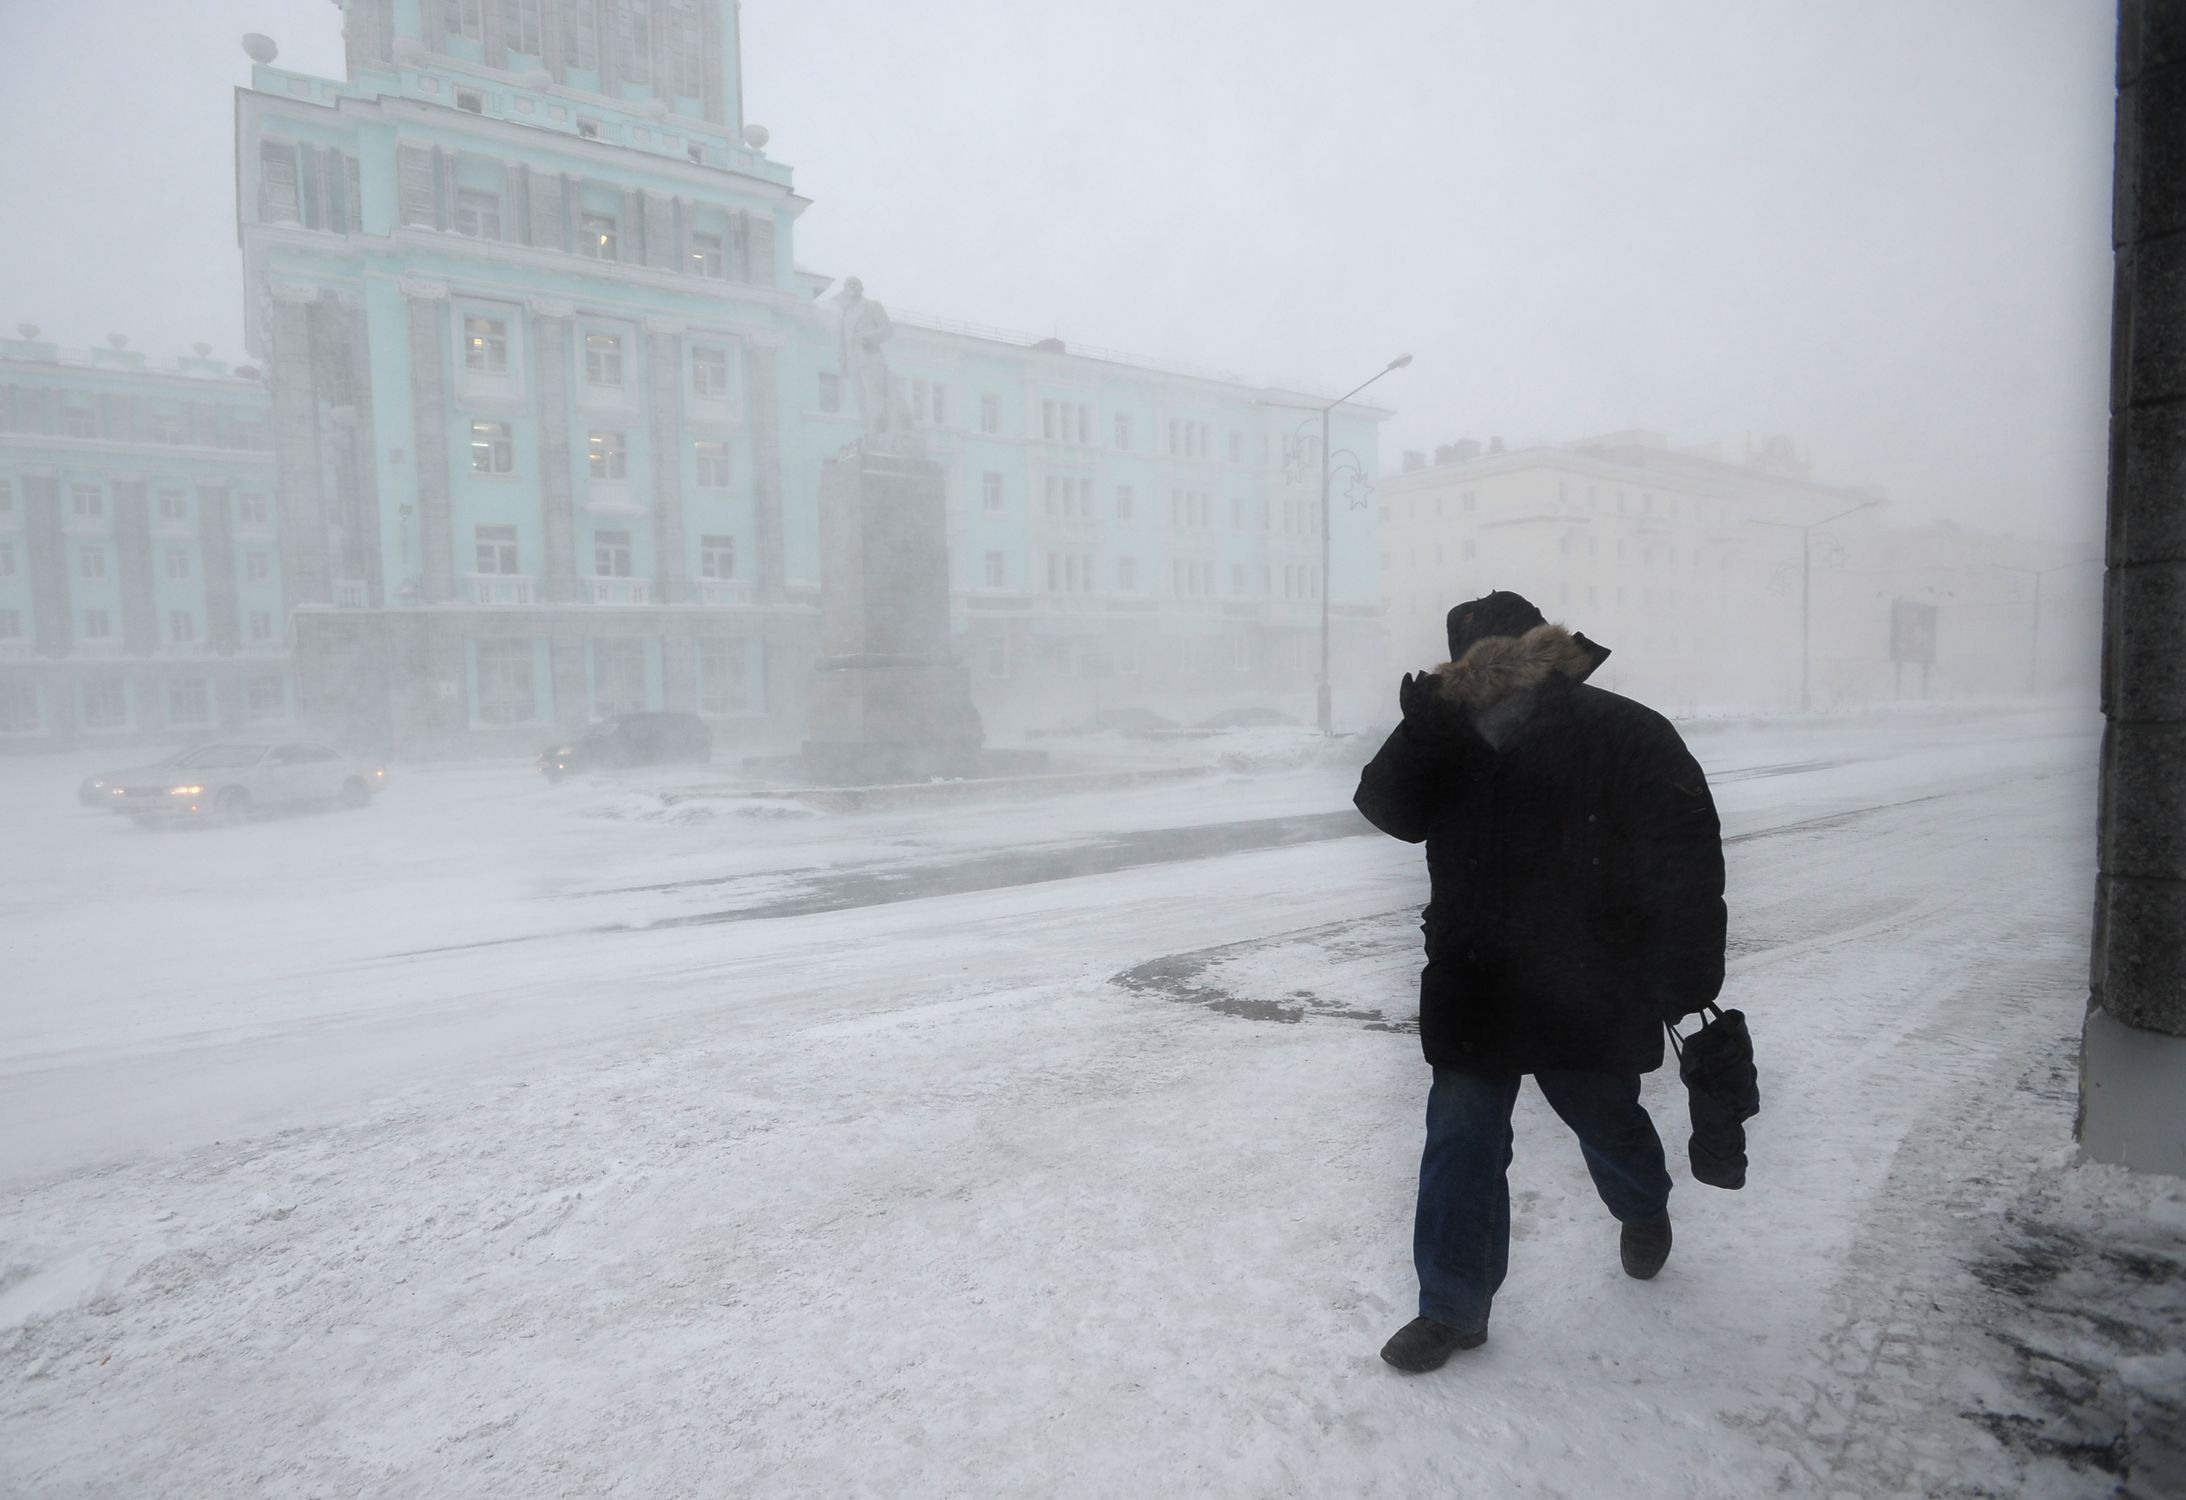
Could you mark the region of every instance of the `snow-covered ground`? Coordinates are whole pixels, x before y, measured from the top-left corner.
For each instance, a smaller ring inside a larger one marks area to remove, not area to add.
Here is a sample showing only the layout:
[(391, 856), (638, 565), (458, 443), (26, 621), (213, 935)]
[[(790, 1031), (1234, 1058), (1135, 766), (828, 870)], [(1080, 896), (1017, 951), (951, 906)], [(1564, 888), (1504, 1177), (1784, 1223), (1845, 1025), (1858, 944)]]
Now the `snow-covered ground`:
[[(404, 768), (369, 810), (151, 835), (69, 801), (81, 759), (0, 763), (0, 1481), (18, 1495), (1409, 1495), (2110, 1494), (2110, 1428), (2149, 1427), (2178, 1357), (2186, 1215), (2178, 1184), (2070, 1164), (2074, 1048), (2084, 999), (2096, 724), (2088, 715), (1989, 712), (1692, 728), (1730, 838), (1734, 1002), (1751, 1015), (1765, 1072), (1750, 1188), (1732, 1195), (1679, 1181), (1677, 1251), (1658, 1281), (1629, 1282), (1571, 1140), (1534, 1095), (1520, 1102), (1513, 1266), (1485, 1348), (1418, 1380), (1388, 1371), (1375, 1350), (1410, 1313), (1409, 1211), (1426, 1075), (1410, 1030), (1421, 859), (1346, 812), (1361, 742), (1332, 755), (1297, 733), (1056, 748), (1061, 763), (1203, 770), (1134, 789), (832, 812), (688, 772), (548, 787), (519, 765)], [(1658, 1074), (1648, 1096), (1682, 1167), (1682, 1097)]]

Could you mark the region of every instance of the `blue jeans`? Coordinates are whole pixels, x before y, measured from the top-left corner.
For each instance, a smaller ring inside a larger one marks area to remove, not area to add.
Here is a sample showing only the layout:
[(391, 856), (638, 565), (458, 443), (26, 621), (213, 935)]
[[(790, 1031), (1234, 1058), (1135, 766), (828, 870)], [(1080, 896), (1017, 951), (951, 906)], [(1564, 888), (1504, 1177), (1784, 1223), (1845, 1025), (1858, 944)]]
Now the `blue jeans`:
[[(1485, 1330), (1493, 1297), (1506, 1274), (1510, 1224), (1507, 1170), (1512, 1157), (1511, 1115), (1523, 1075), (1474, 1073), (1436, 1067), (1427, 1107), (1427, 1129), (1415, 1222), (1415, 1260), (1420, 1286), (1420, 1314), (1463, 1330)], [(1543, 1071), (1532, 1075), (1553, 1109), (1576, 1134), (1597, 1191), (1612, 1214), (1623, 1223), (1647, 1222), (1664, 1215), (1671, 1186), (1660, 1139), (1640, 1097), (1640, 1077), (1601, 1072)]]

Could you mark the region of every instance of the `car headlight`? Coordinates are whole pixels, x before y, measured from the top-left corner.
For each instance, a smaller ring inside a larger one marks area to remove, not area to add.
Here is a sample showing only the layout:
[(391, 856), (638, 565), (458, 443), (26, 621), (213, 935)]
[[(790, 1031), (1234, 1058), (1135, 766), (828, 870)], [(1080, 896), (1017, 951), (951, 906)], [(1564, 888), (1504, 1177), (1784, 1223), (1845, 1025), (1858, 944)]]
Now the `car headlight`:
[(169, 795), (182, 796), (197, 796), (203, 792), (203, 787), (199, 785), (186, 785), (172, 788)]

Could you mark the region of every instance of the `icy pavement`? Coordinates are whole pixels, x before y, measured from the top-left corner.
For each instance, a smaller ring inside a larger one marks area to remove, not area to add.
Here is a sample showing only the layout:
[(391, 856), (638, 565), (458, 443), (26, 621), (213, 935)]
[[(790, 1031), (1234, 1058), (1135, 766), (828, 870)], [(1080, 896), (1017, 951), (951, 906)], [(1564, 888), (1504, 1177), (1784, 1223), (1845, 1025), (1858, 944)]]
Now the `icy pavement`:
[[(1409, 1027), (1419, 852), (1341, 832), (1348, 778), (1310, 765), (1120, 794), (933, 812), (688, 817), (645, 786), (547, 787), (486, 767), (413, 772), (368, 812), (155, 838), (63, 806), (73, 766), (0, 766), (0, 810), (16, 840), (0, 899), (0, 1493), (171, 1495), (2111, 1495), (2129, 1465), (2144, 1495), (2177, 1431), (2186, 1205), (2180, 1183), (2070, 1165), (2073, 1052), (2084, 995), (2094, 726), (2081, 720), (1913, 717), (1898, 723), (1695, 730), (1730, 832), (1734, 950), (1729, 998), (1752, 1016), (1765, 1076), (1751, 1187), (1732, 1195), (1678, 1181), (1678, 1249), (1656, 1282), (1629, 1282), (1571, 1141), (1532, 1093), (1519, 1106), (1512, 1270), (1486, 1347), (1425, 1379), (1396, 1377), (1374, 1353), (1410, 1312), (1409, 1199), (1426, 1078)], [(919, 868), (946, 894), (767, 916), (756, 909)], [(1222, 850), (1220, 825), (1318, 819), (1324, 840)], [(1141, 832), (1173, 840), (1174, 859), (1120, 867), (1066, 860)], [(1648, 1095), (1682, 1168), (1682, 1098), (1657, 1074)], [(1046, 873), (1024, 886), (946, 876), (1020, 855)]]

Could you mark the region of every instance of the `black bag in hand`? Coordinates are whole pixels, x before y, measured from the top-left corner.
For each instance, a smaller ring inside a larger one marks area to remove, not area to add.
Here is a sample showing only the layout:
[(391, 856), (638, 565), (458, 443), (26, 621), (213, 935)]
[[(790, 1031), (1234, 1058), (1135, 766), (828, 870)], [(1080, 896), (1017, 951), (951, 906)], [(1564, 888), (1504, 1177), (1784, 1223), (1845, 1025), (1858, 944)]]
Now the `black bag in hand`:
[(1680, 1038), (1674, 1025), (1666, 1026), (1687, 1092), (1692, 1130), (1688, 1155), (1695, 1180), (1722, 1188), (1737, 1189), (1745, 1184), (1747, 1164), (1744, 1121), (1758, 1114), (1760, 1106), (1757, 1074), (1749, 1028), (1741, 1010), (1723, 1011), (1711, 1003), (1703, 1008), (1703, 1027), (1689, 1038)]

